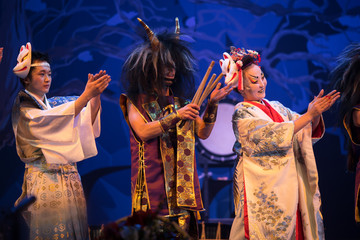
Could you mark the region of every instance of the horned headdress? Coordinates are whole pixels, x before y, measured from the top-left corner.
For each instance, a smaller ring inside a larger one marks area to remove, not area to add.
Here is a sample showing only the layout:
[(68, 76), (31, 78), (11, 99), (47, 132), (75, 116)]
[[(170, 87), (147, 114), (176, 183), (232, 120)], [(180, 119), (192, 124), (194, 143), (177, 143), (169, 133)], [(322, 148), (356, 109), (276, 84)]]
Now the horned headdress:
[(161, 95), (160, 91), (164, 85), (164, 68), (174, 68), (176, 73), (174, 82), (171, 87), (172, 91), (178, 96), (187, 97), (191, 97), (189, 89), (194, 89), (194, 69), (195, 63), (193, 55), (188, 47), (188, 43), (180, 39), (180, 29), (179, 20), (175, 18), (175, 32), (169, 32), (166, 31), (158, 34), (151, 30), (149, 26), (142, 20), (139, 17), (138, 20), (145, 30), (145, 41), (141, 44), (130, 54), (123, 67), (122, 81), (129, 97), (136, 98), (138, 94), (157, 95)]

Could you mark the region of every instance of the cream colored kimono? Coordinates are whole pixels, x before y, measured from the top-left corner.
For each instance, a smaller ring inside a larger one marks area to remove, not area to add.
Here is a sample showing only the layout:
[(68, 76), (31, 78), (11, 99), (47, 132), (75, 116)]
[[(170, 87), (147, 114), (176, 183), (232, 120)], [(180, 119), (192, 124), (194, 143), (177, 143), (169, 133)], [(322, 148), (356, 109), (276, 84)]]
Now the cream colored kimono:
[(89, 106), (85, 107), (78, 116), (74, 117), (75, 110), (74, 101), (69, 101), (65, 98), (53, 98), (54, 102), (61, 105), (52, 108), (45, 97), (45, 103), (38, 99), (28, 91), (21, 91), (15, 101), (13, 109), (13, 128), (15, 135), (17, 151), (20, 158), (25, 164), (25, 171), (22, 194), (16, 202), (15, 206), (26, 197), (35, 196), (37, 200), (23, 214), (30, 227), (30, 239), (88, 239), (88, 233), (86, 203), (80, 178), (75, 162), (97, 155), (97, 150), (94, 138), (100, 135), (100, 112), (93, 125), (91, 121), (91, 110)]
[(305, 239), (324, 239), (324, 234), (322, 216), (319, 209), (321, 204), (318, 182), (318, 175), (312, 145), (317, 139), (312, 139), (312, 127), (310, 123), (294, 136), (294, 120), (301, 116), (286, 108), (278, 102), (268, 102), (282, 117), (285, 121), (280, 123), (275, 122), (261, 110), (250, 103), (243, 102), (236, 105), (233, 117), (233, 129), (237, 140), (234, 147), (240, 157), (234, 175), (234, 194), (236, 214), (231, 230), (230, 239), (245, 239), (244, 222), (244, 185), (246, 192), (248, 217), (249, 221), (249, 237), (254, 240), (289, 239), (296, 239), (296, 214), (298, 206), (301, 213), (303, 231)]

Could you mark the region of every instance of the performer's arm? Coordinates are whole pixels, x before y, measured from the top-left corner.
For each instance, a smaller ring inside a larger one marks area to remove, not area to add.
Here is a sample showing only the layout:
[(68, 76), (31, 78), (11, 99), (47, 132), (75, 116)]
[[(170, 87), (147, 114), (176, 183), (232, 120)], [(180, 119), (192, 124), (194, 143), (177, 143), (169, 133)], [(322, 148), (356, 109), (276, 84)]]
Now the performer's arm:
[(145, 121), (140, 114), (133, 104), (129, 101), (127, 101), (127, 109), (129, 122), (132, 128), (136, 134), (142, 141), (146, 141), (161, 135), (162, 131), (159, 121), (147, 122), (145, 122)]
[(312, 130), (315, 131), (315, 130), (318, 126), (320, 122), (321, 116), (320, 114), (319, 116), (318, 116), (314, 118), (313, 117), (312, 124)]
[(318, 96), (314, 98), (314, 99), (309, 105), (307, 112), (300, 117), (294, 121), (294, 134), (301, 130), (304, 127), (313, 120), (313, 130), (316, 128), (319, 123), (321, 114), (329, 109), (335, 102), (340, 96), (340, 93), (335, 90), (334, 90), (325, 96), (323, 98), (323, 90), (321, 90)]
[(210, 103), (212, 104), (208, 104), (207, 108), (205, 111), (204, 116), (203, 118), (197, 117), (195, 121), (196, 121), (196, 132), (197, 136), (201, 139), (205, 139), (209, 137), (214, 126), (216, 118), (218, 105), (217, 103)]
[(100, 95), (99, 95), (95, 97), (90, 100), (91, 106), (91, 115), (92, 123), (94, 123), (96, 119), (98, 113), (101, 105), (101, 102)]
[(189, 104), (178, 110), (173, 112), (161, 119), (156, 121), (148, 122), (145, 121), (136, 108), (130, 101), (127, 101), (127, 107), (129, 122), (132, 128), (135, 132), (138, 137), (143, 141), (147, 141), (154, 138), (160, 136), (164, 132), (171, 128), (175, 127), (176, 123), (181, 120), (188, 120), (186, 119), (194, 120), (198, 117), (199, 113), (199, 107), (195, 104)]
[(218, 104), (219, 101), (223, 99), (231, 92), (233, 88), (232, 88), (230, 84), (220, 89), (221, 83), (218, 83), (216, 87), (211, 94), (209, 99), (208, 104), (203, 117), (202, 119), (199, 117), (196, 118), (196, 133), (199, 138), (204, 139), (208, 138), (210, 135), (215, 123), (216, 119)]
[[(94, 75), (90, 74), (88, 74), (88, 81), (87, 83), (84, 91), (75, 102), (75, 116), (77, 116), (90, 100), (92, 100), (91, 108), (92, 112), (92, 122), (94, 122), (98, 111), (100, 107), (100, 95), (107, 87), (111, 79), (109, 75), (107, 75), (105, 71), (101, 70), (98, 74)], [(91, 99), (95, 98), (94, 100)]]
[[(101, 103), (100, 94), (95, 97), (94, 97), (90, 100), (91, 106), (91, 113), (92, 123), (94, 123), (96, 118), (98, 114), (98, 112), (101, 106)], [(93, 76), (95, 81), (102, 77), (106, 75), (106, 71), (101, 70), (101, 71)], [(109, 75), (109, 81), (111, 80)], [(91, 76), (90, 74), (89, 77)]]

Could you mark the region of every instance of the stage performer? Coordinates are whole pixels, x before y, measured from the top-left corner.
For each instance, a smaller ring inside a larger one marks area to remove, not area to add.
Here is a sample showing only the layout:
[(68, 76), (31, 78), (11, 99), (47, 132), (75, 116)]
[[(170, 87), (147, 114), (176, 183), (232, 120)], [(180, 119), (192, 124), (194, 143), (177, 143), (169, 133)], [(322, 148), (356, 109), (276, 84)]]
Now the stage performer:
[(25, 89), (19, 92), (14, 102), (12, 114), (12, 123), (15, 136), (17, 152), (20, 158), (25, 164), (25, 171), (21, 195), (14, 205), (16, 205), (27, 197), (35, 196), (36, 200), (23, 214), (30, 227), (30, 239), (88, 239), (88, 231), (86, 205), (82, 186), (76, 163), (97, 154), (95, 139), (100, 133), (100, 95), (106, 88), (111, 80), (104, 70), (94, 75), (88, 73), (88, 80), (84, 92), (78, 97), (55, 97), (50, 99), (46, 97), (52, 82), (52, 74), (48, 55), (31, 50), (31, 44), (27, 42), (26, 46), (21, 47), (17, 64), (13, 70), (20, 80)]
[[(173, 33), (154, 34), (142, 20), (138, 19), (145, 29), (147, 33), (146, 41), (140, 45), (130, 54), (123, 67), (123, 82), (126, 89), (126, 94), (121, 95), (120, 104), (130, 129), (132, 210), (137, 211), (150, 209), (175, 220), (193, 238), (198, 238), (197, 219), (198, 211), (204, 211), (195, 160), (195, 134), (202, 139), (206, 139), (210, 134), (215, 122), (218, 102), (229, 94), (232, 89), (230, 87), (220, 88), (220, 82), (211, 94), (203, 118), (199, 117), (200, 106), (190, 103), (186, 100), (194, 91), (194, 58), (186, 43), (181, 39), (178, 29)], [(192, 120), (190, 129), (185, 128), (182, 120)]]
[(321, 138), (324, 133), (324, 124), (321, 114), (330, 108), (339, 97), (339, 93), (334, 91), (323, 97), (323, 89), (309, 105), (306, 113), (302, 115), (297, 114), (276, 101), (265, 100), (267, 81), (258, 63), (260, 62), (260, 55), (255, 51), (231, 47), (231, 55), (224, 52), (224, 59), (220, 60), (220, 64), (226, 77), (225, 83), (236, 87), (238, 92), (243, 96), (244, 100), (236, 105), (232, 120), (234, 133), (236, 138), (234, 148), (238, 156), (234, 177), (234, 194), (236, 214), (231, 230), (230, 239), (323, 239), (324, 235), (322, 217), (320, 211), (320, 198), (317, 169), (313, 151), (312, 144)]
[(334, 88), (342, 93), (339, 104), (339, 112), (340, 120), (347, 131), (349, 137), (348, 140), (348, 169), (353, 172), (356, 171), (355, 182), (355, 221), (360, 223), (360, 214), (359, 210), (360, 206), (360, 166), (359, 162), (360, 154), (360, 96), (359, 92), (360, 76), (360, 43), (352, 43), (342, 51), (338, 58), (337, 65), (331, 73), (331, 76)]

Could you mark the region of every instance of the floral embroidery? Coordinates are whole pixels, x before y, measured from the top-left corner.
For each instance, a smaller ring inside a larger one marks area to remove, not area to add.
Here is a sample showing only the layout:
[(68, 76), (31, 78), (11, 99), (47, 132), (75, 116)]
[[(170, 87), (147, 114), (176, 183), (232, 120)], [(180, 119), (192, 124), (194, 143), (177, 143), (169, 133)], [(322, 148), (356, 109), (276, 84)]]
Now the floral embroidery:
[(290, 147), (279, 147), (285, 141), (283, 136), (285, 135), (287, 130), (283, 127), (276, 128), (274, 127), (275, 123), (270, 123), (266, 126), (259, 128), (259, 121), (252, 121), (249, 125), (248, 137), (247, 137), (245, 145), (243, 149), (246, 155), (247, 156), (251, 156), (265, 169), (271, 169), (276, 166), (279, 167), (286, 165), (289, 160), (283, 158), (287, 153)]
[(253, 194), (255, 197), (256, 202), (248, 201), (248, 207), (251, 212), (250, 216), (256, 217), (252, 221), (260, 222), (265, 225), (265, 229), (264, 235), (267, 237), (265, 238), (270, 240), (274, 239), (279, 240), (288, 239), (288, 235), (284, 233), (286, 233), (290, 225), (292, 219), (291, 216), (284, 216), (284, 210), (277, 205), (278, 199), (277, 195), (272, 190), (270, 193), (266, 193), (266, 184), (263, 182), (257, 190), (256, 188)]

